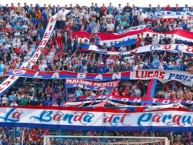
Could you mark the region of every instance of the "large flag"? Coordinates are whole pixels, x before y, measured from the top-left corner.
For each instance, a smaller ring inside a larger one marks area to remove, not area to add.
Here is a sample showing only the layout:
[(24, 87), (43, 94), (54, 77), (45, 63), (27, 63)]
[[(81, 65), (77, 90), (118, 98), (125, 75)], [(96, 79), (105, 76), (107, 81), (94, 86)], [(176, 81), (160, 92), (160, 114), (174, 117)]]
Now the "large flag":
[[(121, 34), (113, 33), (97, 33), (97, 35), (100, 39), (99, 45), (103, 45), (105, 42), (109, 47), (112, 43), (115, 44), (123, 42), (134, 39), (136, 39), (138, 34), (144, 33), (142, 34), (145, 36), (147, 35), (145, 34), (150, 34), (151, 37), (154, 34), (158, 34), (159, 38), (162, 34), (163, 37), (164, 35), (165, 34), (166, 34), (167, 37), (171, 38), (173, 34), (173, 38), (178, 42), (186, 44), (193, 44), (193, 32), (191, 32), (180, 29), (173, 30), (163, 34), (157, 33), (153, 31), (146, 27), (137, 27), (137, 30), (133, 30), (125, 31), (126, 32)], [(87, 38), (89, 41), (90, 37), (90, 34), (87, 32), (83, 32), (78, 31), (80, 32), (74, 32), (72, 33), (72, 37), (75, 38), (75, 36), (78, 36), (78, 38), (82, 38), (80, 37), (84, 36), (86, 40)]]

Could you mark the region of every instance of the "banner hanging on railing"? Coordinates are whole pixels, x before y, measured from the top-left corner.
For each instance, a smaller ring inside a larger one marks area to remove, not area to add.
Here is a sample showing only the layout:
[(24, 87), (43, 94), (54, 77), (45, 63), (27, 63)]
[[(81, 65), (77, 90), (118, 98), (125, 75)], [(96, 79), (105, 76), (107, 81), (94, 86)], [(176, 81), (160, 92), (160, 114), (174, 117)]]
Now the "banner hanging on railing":
[(91, 81), (80, 79), (66, 79), (65, 86), (67, 88), (79, 87), (85, 89), (89, 89), (94, 90), (103, 89), (112, 90), (114, 88), (119, 86), (119, 82), (121, 81), (117, 81), (103, 82), (97, 82)]
[(145, 18), (155, 19), (157, 18), (170, 19), (176, 19), (184, 17), (182, 18), (186, 19), (190, 19), (193, 18), (193, 12), (191, 11), (176, 11), (178, 12), (170, 11), (156, 11), (158, 12), (144, 13), (143, 14)]
[(29, 78), (48, 79), (82, 79), (99, 81), (103, 81), (122, 80), (144, 80), (157, 79), (162, 82), (164, 83), (169, 81), (173, 81), (174, 80), (183, 83), (183, 84), (188, 86), (192, 86), (193, 82), (193, 76), (192, 74), (188, 72), (167, 70), (147, 70), (133, 71), (129, 71), (114, 73), (99, 74), (95, 73), (78, 73), (66, 71), (61, 71), (53, 72), (55, 71), (45, 72), (40, 72), (32, 70), (19, 69), (15, 69), (10, 71), (5, 75), (7, 75), (16, 76)]
[[(100, 96), (92, 96), (88, 97), (84, 96), (80, 96), (77, 101), (73, 103), (80, 104), (83, 101), (101, 100), (109, 100), (117, 102), (124, 104), (127, 103), (144, 104), (144, 105), (147, 104), (151, 105), (154, 104), (159, 105), (176, 104), (189, 104), (189, 105), (193, 104), (193, 101), (192, 100), (180, 99), (172, 99), (156, 98), (150, 98), (148, 95), (146, 98), (140, 97), (125, 96), (119, 96), (107, 95), (104, 95)], [(71, 103), (72, 105), (72, 102), (70, 102)]]
[(188, 54), (193, 55), (193, 46), (190, 46), (182, 44), (170, 44), (168, 45), (150, 45), (142, 46), (132, 50), (124, 52), (117, 52), (107, 51), (100, 49), (95, 45), (88, 45), (86, 50), (85, 48), (85, 44), (83, 47), (84, 47), (84, 51), (92, 51), (96, 52), (100, 54), (107, 55), (126, 55), (137, 54), (149, 52), (156, 51), (160, 52), (159, 51), (163, 52), (164, 51), (172, 53), (184, 53)]
[(132, 112), (125, 110), (103, 109), (105, 108), (99, 109), (91, 109), (71, 108), (51, 107), (43, 107), (39, 108), (21, 107), (16, 108), (12, 107), (0, 107), (0, 120), (1, 126), (14, 126), (29, 127), (52, 128), (63, 129), (61, 128), (68, 129), (80, 129), (85, 128), (83, 129), (112, 130), (144, 130), (142, 129), (151, 130), (166, 130), (173, 131), (180, 130), (183, 126), (183, 131), (188, 131), (193, 130), (192, 124), (193, 120), (193, 112), (185, 109), (179, 108), (163, 109), (154, 111), (140, 112)]

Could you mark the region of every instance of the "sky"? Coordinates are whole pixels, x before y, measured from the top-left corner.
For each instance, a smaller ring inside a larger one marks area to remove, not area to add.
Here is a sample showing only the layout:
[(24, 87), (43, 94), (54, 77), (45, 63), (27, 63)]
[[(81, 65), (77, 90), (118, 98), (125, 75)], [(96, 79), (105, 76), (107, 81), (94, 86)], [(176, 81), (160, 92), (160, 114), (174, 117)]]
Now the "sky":
[[(110, 2), (111, 2), (113, 6), (117, 6), (119, 3), (123, 5), (126, 5), (127, 1), (128, 3), (129, 1), (130, 5), (136, 4), (134, 5), (142, 7), (146, 7), (150, 4), (152, 4), (153, 7), (156, 7), (159, 3), (161, 7), (168, 5), (166, 4), (170, 4), (170, 6), (175, 6), (177, 2), (178, 3), (180, 7), (181, 5), (182, 7), (186, 4), (189, 4), (191, 0), (135, 0), (131, 1), (127, 0), (1, 0), (0, 3), (2, 5), (8, 4), (10, 5), (11, 3), (18, 4), (16, 3), (20, 2), (22, 6), (24, 2), (28, 3), (29, 4), (34, 4), (39, 3), (40, 5), (47, 4), (57, 5), (59, 4), (61, 6), (72, 4), (74, 5), (78, 3), (79, 5), (83, 5), (90, 6), (92, 2), (94, 3), (98, 3), (99, 6), (105, 3), (106, 6), (108, 6)], [(188, 6), (193, 6), (193, 2), (192, 5), (190, 5)]]

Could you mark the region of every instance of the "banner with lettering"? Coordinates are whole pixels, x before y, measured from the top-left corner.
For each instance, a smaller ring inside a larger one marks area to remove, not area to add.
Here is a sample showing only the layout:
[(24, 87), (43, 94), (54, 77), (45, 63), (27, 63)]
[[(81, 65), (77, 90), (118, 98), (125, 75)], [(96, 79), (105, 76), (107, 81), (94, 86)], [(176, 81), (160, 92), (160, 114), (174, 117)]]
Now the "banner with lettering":
[(168, 70), (162, 70), (164, 71), (160, 70), (161, 71), (157, 70), (141, 70), (137, 71), (133, 71), (130, 75), (130, 79), (132, 80), (133, 79), (146, 80), (153, 79), (157, 79), (163, 83), (165, 83), (169, 81), (177, 81), (183, 84), (188, 86), (192, 86), (193, 84), (193, 76), (190, 72), (180, 71), (170, 70), (172, 71)]
[(193, 119), (193, 112), (187, 110), (183, 108), (174, 108), (162, 109), (154, 111), (139, 111), (132, 112), (127, 110), (105, 109), (104, 108), (100, 109), (90, 109), (72, 108), (50, 107), (32, 107), (34, 108), (28, 107), (0, 107), (0, 120), (1, 126), (8, 126), (33, 127), (43, 128), (72, 129), (83, 129), (108, 130), (161, 130), (165, 130), (174, 131), (181, 130), (183, 126), (183, 131), (192, 131), (193, 129), (192, 125)]
[(133, 71), (129, 71), (114, 73), (96, 74), (98, 73), (78, 73), (67, 71), (61, 71), (53, 72), (55, 71), (44, 72), (40, 72), (32, 70), (18, 69), (13, 69), (15, 70), (11, 70), (7, 73), (5, 75), (17, 76), (22, 77), (29, 78), (48, 79), (82, 79), (99, 81), (103, 81), (122, 80), (144, 80), (157, 79), (162, 82), (164, 83), (174, 80), (183, 83), (183, 84), (188, 86), (192, 86), (193, 82), (193, 76), (191, 73), (182, 71), (168, 70), (145, 70)]
[(185, 19), (189, 19), (193, 18), (193, 12), (189, 11), (176, 11), (178, 12), (170, 11), (156, 11), (158, 12), (143, 13), (144, 17), (147, 18), (154, 19), (158, 18), (169, 19), (177, 19), (183, 17)]
[(112, 90), (114, 88), (119, 86), (119, 82), (121, 81), (117, 81), (103, 82), (97, 82), (91, 81), (80, 79), (66, 79), (65, 86), (67, 88), (80, 87), (84, 89), (89, 89), (94, 90), (103, 89), (103, 88), (108, 90)]
[(128, 103), (141, 104), (150, 104), (150, 105), (154, 104), (159, 105), (176, 104), (182, 104), (186, 105), (189, 104), (189, 105), (193, 104), (193, 102), (192, 100), (180, 99), (171, 99), (155, 98), (150, 98), (150, 96), (146, 96), (146, 98), (140, 97), (124, 96), (119, 96), (107, 95), (103, 95), (101, 96), (90, 96), (88, 97), (84, 96), (80, 96), (77, 101), (67, 102), (70, 103), (72, 106), (72, 104), (77, 105), (82, 103), (82, 101), (86, 101), (107, 100), (113, 101), (118, 103), (122, 103), (119, 105), (123, 107)]
[(182, 44), (171, 44), (167, 45), (150, 45), (142, 46), (132, 50), (124, 52), (118, 52), (106, 51), (99, 48), (95, 45), (88, 45), (86, 50), (84, 51), (94, 51), (100, 54), (107, 55), (126, 55), (137, 54), (149, 52), (156, 51), (162, 51), (162, 52), (164, 51), (172, 53), (184, 53), (193, 55), (193, 46), (190, 46)]
[[(158, 34), (158, 38), (159, 37), (163, 36), (162, 37), (166, 36), (163, 34), (167, 34), (165, 35), (170, 38), (173, 37), (177, 42), (187, 44), (192, 44), (193, 42), (193, 32), (186, 31), (181, 29), (178, 29), (162, 34), (155, 32), (146, 27), (142, 28), (138, 26), (135, 28), (138, 30), (125, 31), (127, 32), (119, 34), (115, 33), (97, 33), (97, 35), (100, 39), (100, 40), (99, 44), (102, 45), (105, 43), (108, 45), (106, 46), (111, 46), (112, 42), (113, 44), (126, 41), (129, 39), (136, 39), (138, 34), (144, 33), (143, 34), (143, 36), (146, 36), (148, 33), (151, 37), (154, 34)], [(72, 37), (73, 39), (77, 37), (76, 36), (79, 38), (83, 38), (81, 37), (84, 36), (84, 38), (90, 40), (90, 36), (92, 36), (87, 32), (77, 31), (79, 32), (74, 32), (72, 33)], [(135, 29), (134, 27), (133, 29)]]

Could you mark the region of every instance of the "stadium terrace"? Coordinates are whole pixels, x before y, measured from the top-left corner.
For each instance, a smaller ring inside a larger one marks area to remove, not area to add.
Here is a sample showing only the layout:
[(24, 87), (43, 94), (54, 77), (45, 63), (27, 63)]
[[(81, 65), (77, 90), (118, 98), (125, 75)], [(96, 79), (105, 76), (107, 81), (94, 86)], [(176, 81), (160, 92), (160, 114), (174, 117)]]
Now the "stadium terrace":
[(174, 7), (172, 2), (164, 6), (159, 4), (155, 6), (151, 2), (148, 7), (141, 7), (127, 3), (126, 5), (109, 3), (100, 5), (96, 2), (85, 6), (68, 4), (63, 6), (46, 4), (42, 5), (34, 2), (30, 3), (5, 5), (3, 0), (0, 4), (0, 118), (0, 144), (5, 145), (70, 145), (75, 144), (79, 145), (116, 144), (128, 144), (179, 145), (190, 145), (193, 141), (192, 135), (193, 131), (192, 123), (193, 117), (193, 7), (191, 3), (184, 5), (177, 3)]

